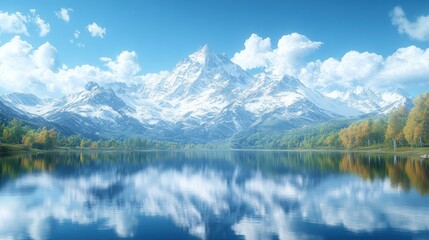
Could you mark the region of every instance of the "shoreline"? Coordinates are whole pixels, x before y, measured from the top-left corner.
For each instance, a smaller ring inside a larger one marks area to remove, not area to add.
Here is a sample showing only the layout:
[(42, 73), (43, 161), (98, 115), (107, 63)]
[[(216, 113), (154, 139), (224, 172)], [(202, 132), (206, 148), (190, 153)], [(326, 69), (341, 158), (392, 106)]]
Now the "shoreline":
[(87, 149), (59, 148), (48, 150), (43, 150), (30, 148), (26, 148), (22, 145), (6, 144), (0, 144), (0, 157), (3, 156), (21, 154), (41, 154), (46, 153), (69, 152), (149, 152), (172, 151), (244, 151), (251, 151), (264, 152), (268, 151), (281, 152), (316, 152), (327, 153), (331, 152), (342, 153), (353, 153), (376, 154), (385, 154), (405, 156), (418, 157), (421, 159), (429, 159), (427, 158), (421, 158), (422, 155), (429, 155), (429, 147), (417, 148), (405, 147), (397, 148), (396, 152), (392, 148), (370, 149), (349, 149), (351, 150), (343, 149), (235, 149), (231, 148), (207, 149), (198, 148), (192, 149), (146, 149), (142, 150), (138, 149)]

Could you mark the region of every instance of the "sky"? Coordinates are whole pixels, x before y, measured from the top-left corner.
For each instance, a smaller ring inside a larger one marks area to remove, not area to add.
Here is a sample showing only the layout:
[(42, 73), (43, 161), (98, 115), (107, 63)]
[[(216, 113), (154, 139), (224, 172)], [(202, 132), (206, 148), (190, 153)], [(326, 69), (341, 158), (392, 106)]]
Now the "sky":
[(231, 60), (250, 72), (262, 70), (278, 77), (289, 75), (296, 77), (309, 87), (328, 92), (359, 86), (374, 88), (403, 88), (414, 96), (429, 89), (429, 1), (421, 0), (362, 0), (358, 1), (326, 0), (277, 1), (273, 0), (258, 1), (252, 0), (155, 0), (97, 1), (1, 0), (0, 8), (0, 93), (17, 92), (30, 92), (45, 97), (58, 97), (81, 89), (89, 81), (94, 80), (101, 83), (115, 81), (131, 83), (165, 75), (165, 71), (170, 71), (179, 61), (206, 44), (215, 52), (228, 54)]

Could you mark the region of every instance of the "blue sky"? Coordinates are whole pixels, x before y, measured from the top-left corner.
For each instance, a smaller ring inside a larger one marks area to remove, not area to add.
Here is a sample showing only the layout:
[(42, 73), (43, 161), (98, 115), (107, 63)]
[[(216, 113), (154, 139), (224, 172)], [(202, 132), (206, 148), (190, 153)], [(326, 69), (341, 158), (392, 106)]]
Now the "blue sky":
[[(372, 78), (371, 73), (361, 79), (345, 80), (339, 75), (320, 76), (328, 64), (323, 64), (330, 57), (339, 61), (350, 51), (361, 53), (366, 52), (380, 56), (384, 59), (373, 59), (372, 64), (385, 61), (399, 49), (414, 46), (424, 52), (429, 46), (429, 37), (424, 30), (414, 34), (399, 31), (400, 26), (393, 23), (392, 13), (395, 7), (400, 7), (410, 22), (416, 22), (419, 17), (429, 16), (429, 1), (420, 0), (398, 1), (393, 0), (377, 1), (370, 0), (350, 1), (333, 0), (327, 1), (286, 1), (198, 0), (169, 1), (165, 0), (151, 1), (59, 1), (37, 0), (32, 1), (4, 0), (0, 4), (0, 11), (4, 14), (14, 14), (19, 12), (27, 18), (26, 26), (28, 34), (9, 31), (0, 31), (0, 44), (3, 45), (16, 36), (36, 49), (48, 41), (56, 51), (56, 68), (66, 64), (68, 69), (87, 64), (98, 68), (102, 71), (106, 70), (107, 61), (100, 61), (100, 57), (107, 57), (113, 62), (124, 51), (134, 52), (138, 57), (139, 71), (133, 71), (133, 74), (157, 73), (163, 70), (171, 70), (177, 62), (207, 43), (214, 52), (227, 53), (232, 59), (237, 52), (243, 51), (245, 41), (254, 33), (262, 39), (270, 38), (270, 48), (275, 51), (279, 38), (296, 32), (311, 42), (321, 42), (318, 46), (306, 51), (290, 65), (297, 69), (281, 71), (302, 78), (307, 85), (312, 85), (309, 75), (300, 75), (303, 69), (317, 68), (319, 72), (315, 78), (322, 78), (315, 86), (330, 90), (337, 87), (326, 82), (334, 81), (339, 83), (349, 81), (351, 85), (365, 85), (365, 78)], [(389, 83), (393, 87), (403, 87), (413, 94), (429, 89), (428, 81), (425, 72), (409, 78), (416, 78), (409, 83), (403, 79)], [(39, 26), (34, 22), (37, 16), (49, 25), (49, 31), (41, 36)], [(94, 23), (106, 32), (92, 37), (87, 26)], [(57, 13), (63, 8), (68, 10), (69, 21), (60, 18)], [(265, 57), (260, 67), (269, 68), (275, 61)], [(429, 27), (424, 18), (419, 28)], [(388, 74), (384, 74), (379, 81), (386, 81)], [(420, 54), (424, 61), (428, 55)], [(45, 93), (52, 92), (55, 86)], [(78, 38), (73, 35), (79, 31)], [(373, 83), (378, 86), (386, 84)], [(33, 14), (30, 9), (37, 10)], [(50, 68), (54, 73), (58, 70)], [(3, 91), (9, 90), (4, 87)]]

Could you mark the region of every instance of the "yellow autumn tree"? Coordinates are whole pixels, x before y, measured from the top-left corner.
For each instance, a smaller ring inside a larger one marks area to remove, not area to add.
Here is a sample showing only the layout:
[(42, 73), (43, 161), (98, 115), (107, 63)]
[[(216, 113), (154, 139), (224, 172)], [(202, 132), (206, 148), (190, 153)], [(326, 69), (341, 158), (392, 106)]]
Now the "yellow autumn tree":
[(414, 106), (409, 115), (403, 132), (407, 141), (409, 142), (411, 146), (421, 146), (425, 143), (429, 142), (429, 92), (419, 95), (414, 101)]

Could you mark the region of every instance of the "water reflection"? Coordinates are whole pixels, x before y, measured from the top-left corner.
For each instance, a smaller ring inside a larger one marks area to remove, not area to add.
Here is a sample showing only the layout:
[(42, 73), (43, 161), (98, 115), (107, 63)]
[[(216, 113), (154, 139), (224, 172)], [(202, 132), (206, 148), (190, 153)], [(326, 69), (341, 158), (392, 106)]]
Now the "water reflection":
[[(333, 231), (346, 237), (372, 233), (382, 234), (383, 230), (394, 233), (427, 234), (429, 230), (429, 199), (424, 194), (428, 194), (429, 170), (428, 162), (389, 157), (341, 154), (261, 152), (159, 152), (145, 153), (77, 154), (73, 153), (1, 158), (0, 219), (0, 238), (25, 239), (48, 239), (51, 233), (70, 224), (81, 226), (94, 226), (92, 230), (111, 229), (116, 233), (111, 238), (139, 237), (144, 230), (148, 220), (141, 217), (159, 217), (172, 222), (179, 230), (199, 239), (235, 238), (240, 235), (246, 239), (271, 239), (275, 236), (282, 239), (324, 238)], [(165, 231), (173, 231), (166, 224)], [(314, 226), (323, 225), (323, 231)]]

